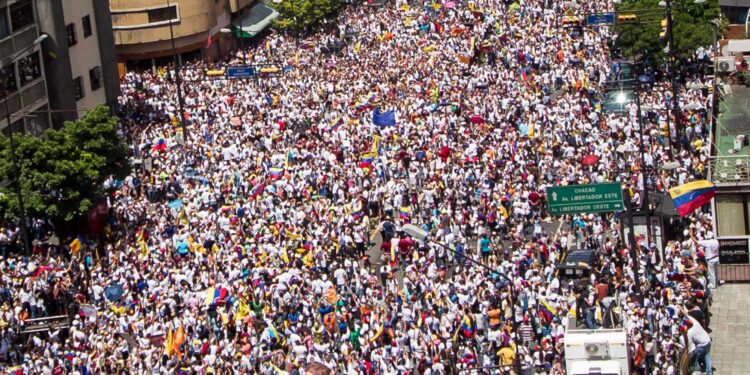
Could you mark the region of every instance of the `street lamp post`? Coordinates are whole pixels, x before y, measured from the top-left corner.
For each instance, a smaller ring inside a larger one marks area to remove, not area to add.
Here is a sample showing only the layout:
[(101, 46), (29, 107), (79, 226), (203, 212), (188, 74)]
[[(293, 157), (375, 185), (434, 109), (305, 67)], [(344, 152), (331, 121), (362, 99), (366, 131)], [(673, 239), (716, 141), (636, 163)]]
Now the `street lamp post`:
[[(171, 44), (175, 66), (175, 75), (179, 108), (179, 119), (185, 143), (189, 138), (189, 136), (186, 124), (184, 110), (184, 101), (182, 93), (182, 84), (180, 71), (181, 67), (180, 59), (177, 53), (173, 29), (173, 23), (171, 15), (169, 15), (169, 25)], [(167, 0), (167, 9), (171, 9), (170, 0)]]
[[(6, 119), (8, 130), (11, 156), (11, 160), (14, 176), (13, 183), (15, 192), (18, 200), (20, 220), (20, 229), (25, 253), (27, 256), (31, 254), (31, 246), (27, 226), (27, 220), (25, 206), (20, 179), (21, 179), (21, 171), (16, 152), (16, 147), (13, 135), (14, 131), (11, 125), (11, 113), (8, 101), (9, 95), (5, 95), (4, 103), (6, 114)], [(10, 61), (12, 65), (22, 54), (38, 45), (49, 36), (46, 34), (42, 34), (33, 41), (32, 45), (27, 47), (11, 56)]]
[[(510, 285), (510, 294), (513, 305), (513, 323), (516, 342), (515, 348), (516, 356), (514, 365), (516, 369), (516, 373), (520, 373), (521, 368), (518, 346), (520, 343), (520, 339), (518, 335), (518, 324), (516, 320), (515, 307), (517, 303), (515, 293), (515, 285), (514, 281), (506, 275), (497, 271), (482, 263), (475, 260), (469, 256), (465, 255), (461, 255), (461, 258), (469, 261), (473, 264), (489, 271), (491, 275), (496, 275), (506, 280)], [(425, 242), (429, 236), (429, 233), (423, 229), (413, 224), (405, 224), (400, 228), (410, 236)], [(437, 241), (428, 241), (443, 248), (455, 255), (456, 251), (445, 244)]]

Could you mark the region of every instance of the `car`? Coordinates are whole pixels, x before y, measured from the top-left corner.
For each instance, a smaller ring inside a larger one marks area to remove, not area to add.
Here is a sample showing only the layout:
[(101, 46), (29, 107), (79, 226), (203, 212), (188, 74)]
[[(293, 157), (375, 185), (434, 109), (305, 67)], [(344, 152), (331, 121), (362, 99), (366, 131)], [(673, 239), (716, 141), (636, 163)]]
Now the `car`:
[(571, 281), (576, 280), (588, 279), (590, 275), (596, 259), (595, 251), (592, 249), (576, 249), (568, 252), (564, 258), (560, 263), (558, 267), (560, 278)]

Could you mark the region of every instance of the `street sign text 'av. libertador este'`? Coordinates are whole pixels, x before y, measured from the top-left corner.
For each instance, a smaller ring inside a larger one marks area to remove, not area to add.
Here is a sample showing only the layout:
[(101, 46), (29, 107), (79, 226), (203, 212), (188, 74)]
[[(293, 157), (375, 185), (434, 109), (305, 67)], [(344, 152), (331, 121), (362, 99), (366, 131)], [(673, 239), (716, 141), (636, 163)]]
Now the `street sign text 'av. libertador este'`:
[(620, 183), (601, 183), (603, 184), (556, 186), (547, 188), (548, 211), (552, 214), (562, 215), (561, 214), (622, 211), (624, 208), (622, 196), (622, 189)]

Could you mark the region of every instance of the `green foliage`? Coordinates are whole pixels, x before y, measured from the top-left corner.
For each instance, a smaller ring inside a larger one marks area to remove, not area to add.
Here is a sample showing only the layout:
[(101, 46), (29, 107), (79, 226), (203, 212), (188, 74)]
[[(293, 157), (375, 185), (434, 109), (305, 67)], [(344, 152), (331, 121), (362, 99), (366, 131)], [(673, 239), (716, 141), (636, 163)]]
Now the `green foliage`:
[[(41, 138), (25, 134), (14, 134), (15, 150), (21, 174), (20, 182), (27, 216), (67, 221), (87, 212), (97, 200), (106, 194), (104, 183), (110, 176), (119, 179), (124, 178), (130, 171), (128, 160), (129, 150), (117, 135), (117, 118), (109, 115), (108, 107), (100, 106), (89, 111), (81, 118), (75, 121), (66, 122), (60, 130), (48, 129)], [(0, 181), (6, 181), (0, 189), (0, 215), (9, 218), (18, 217), (20, 212), (14, 187), (15, 176), (9, 137), (0, 136)]]
[[(279, 28), (297, 32), (306, 28), (314, 25), (323, 20), (331, 18), (337, 15), (343, 4), (342, 0), (284, 0), (280, 3), (270, 2), (267, 4), (280, 12), (281, 16), (274, 21), (274, 25)], [(296, 27), (294, 19), (297, 18)]]
[[(635, 13), (638, 17), (638, 22), (633, 24), (620, 24), (615, 28), (618, 35), (616, 46), (621, 49), (623, 54), (630, 55), (634, 52), (638, 53), (657, 61), (663, 61), (666, 42), (659, 39), (659, 35), (662, 30), (661, 20), (666, 19), (666, 8), (659, 6), (660, 0), (624, 0), (617, 7), (618, 14)], [(719, 19), (720, 9), (717, 0), (708, 0), (702, 4), (695, 4), (693, 0), (672, 0), (674, 27), (674, 37), (678, 56), (687, 56), (695, 52), (698, 47), (710, 47), (712, 37), (711, 20)], [(719, 28), (719, 35), (726, 29), (726, 18)]]

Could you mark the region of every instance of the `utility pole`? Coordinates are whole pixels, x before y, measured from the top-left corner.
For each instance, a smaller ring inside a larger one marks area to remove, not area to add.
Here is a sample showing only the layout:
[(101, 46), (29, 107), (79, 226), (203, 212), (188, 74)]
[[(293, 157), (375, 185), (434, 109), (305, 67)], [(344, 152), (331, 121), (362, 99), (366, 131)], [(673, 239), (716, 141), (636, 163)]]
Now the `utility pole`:
[(8, 136), (10, 145), (11, 159), (14, 174), (13, 183), (18, 202), (20, 221), (19, 226), (23, 243), (25, 256), (31, 255), (31, 246), (27, 228), (27, 220), (25, 207), (20, 179), (21, 179), (21, 171), (18, 162), (18, 158), (16, 152), (16, 147), (13, 135), (14, 131), (11, 125), (11, 114), (8, 102), (8, 96), (6, 96), (4, 100), (6, 115), (6, 120), (8, 128)]
[(634, 208), (632, 202), (632, 197), (628, 193), (629, 199), (627, 211), (627, 216), (629, 228), (629, 242), (630, 246), (629, 253), (633, 263), (634, 284), (636, 297), (642, 305), (643, 300), (641, 290), (639, 270), (640, 267), (636, 241), (634, 232), (635, 228), (633, 220), (633, 214)]
[(674, 37), (674, 22), (672, 4), (672, 0), (666, 0), (668, 51), (667, 55), (669, 70), (669, 75), (672, 94), (672, 102), (671, 107), (674, 117), (674, 122), (678, 148), (681, 141), (681, 118), (678, 99), (678, 93), (676, 75), (676, 69), (677, 49)]
[[(646, 238), (647, 246), (650, 246), (651, 240), (650, 208), (645, 160), (644, 139), (644, 134), (643, 130), (644, 124), (641, 111), (640, 88), (640, 84), (636, 82), (636, 90), (635, 97), (637, 109), (637, 118), (639, 129), (639, 139), (640, 137), (639, 147), (641, 167), (641, 178), (643, 182), (643, 198), (642, 209), (645, 213), (646, 229)], [(663, 262), (663, 254), (660, 254), (661, 258)]]
[[(16, 152), (16, 148), (11, 121), (11, 111), (8, 101), (10, 96), (9, 94), (4, 97), (4, 103), (6, 114), (6, 119), (8, 130), (9, 143), (11, 155), (11, 161), (14, 175), (13, 182), (15, 192), (17, 196), (19, 209), (20, 222), (19, 226), (23, 243), (25, 255), (30, 256), (32, 250), (27, 227), (28, 223), (23, 196), (21, 181), (22, 176)], [(30, 49), (38, 45), (49, 36), (46, 34), (42, 34), (34, 40), (32, 44), (10, 56), (10, 66), (14, 66), (17, 59)], [(39, 50), (33, 53), (38, 54)]]

